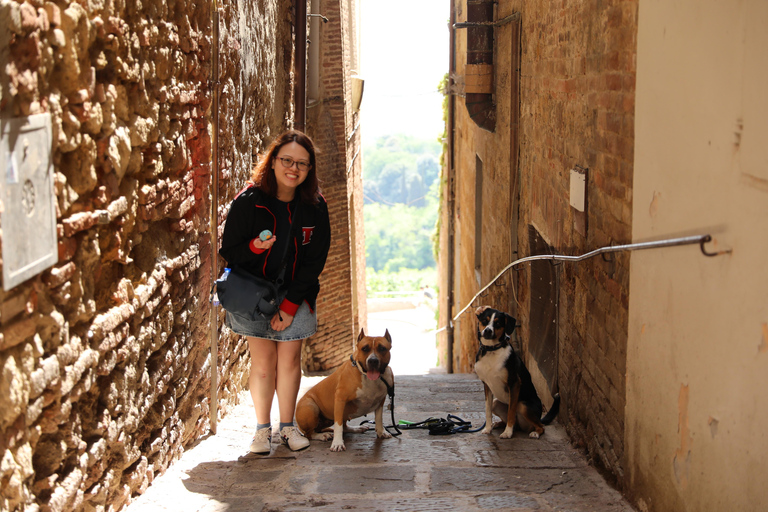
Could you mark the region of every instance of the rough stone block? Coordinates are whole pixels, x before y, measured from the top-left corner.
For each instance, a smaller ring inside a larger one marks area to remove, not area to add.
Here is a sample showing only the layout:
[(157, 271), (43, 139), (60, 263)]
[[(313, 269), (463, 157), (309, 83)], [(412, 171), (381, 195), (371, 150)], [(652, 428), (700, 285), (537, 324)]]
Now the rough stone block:
[[(55, 288), (62, 285), (73, 277), (77, 268), (74, 262), (69, 262), (59, 267), (55, 267), (48, 271), (44, 278), (45, 283), (51, 288)], [(77, 222), (71, 217), (65, 221), (70, 228), (70, 229), (74, 229), (73, 225)], [(88, 216), (86, 215), (83, 220)]]
[(34, 318), (28, 317), (12, 323), (9, 325), (5, 326), (0, 334), (0, 352), (15, 346), (31, 338), (36, 333), (36, 324)]

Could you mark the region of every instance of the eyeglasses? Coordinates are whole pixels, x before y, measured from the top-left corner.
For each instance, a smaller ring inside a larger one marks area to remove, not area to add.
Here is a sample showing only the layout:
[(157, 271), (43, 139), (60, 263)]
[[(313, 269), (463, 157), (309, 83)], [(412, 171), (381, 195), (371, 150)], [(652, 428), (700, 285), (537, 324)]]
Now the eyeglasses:
[(284, 167), (289, 168), (293, 167), (295, 163), (298, 171), (305, 172), (309, 170), (311, 166), (309, 162), (303, 161), (296, 161), (289, 157), (278, 157), (278, 158)]

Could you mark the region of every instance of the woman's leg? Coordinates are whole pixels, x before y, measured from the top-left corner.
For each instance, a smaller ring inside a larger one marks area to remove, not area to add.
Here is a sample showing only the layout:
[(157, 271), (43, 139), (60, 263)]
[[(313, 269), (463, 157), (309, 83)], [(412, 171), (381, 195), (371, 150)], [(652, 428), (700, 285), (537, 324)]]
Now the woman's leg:
[(298, 392), (300, 387), (301, 375), (301, 354), (302, 340), (277, 342), (277, 368), (276, 389), (281, 423), (289, 423), (293, 422)]
[(271, 423), (271, 407), (276, 388), (277, 362), (277, 345), (275, 341), (252, 337), (247, 337), (251, 359), (249, 382), (250, 389), (258, 423), (262, 424)]

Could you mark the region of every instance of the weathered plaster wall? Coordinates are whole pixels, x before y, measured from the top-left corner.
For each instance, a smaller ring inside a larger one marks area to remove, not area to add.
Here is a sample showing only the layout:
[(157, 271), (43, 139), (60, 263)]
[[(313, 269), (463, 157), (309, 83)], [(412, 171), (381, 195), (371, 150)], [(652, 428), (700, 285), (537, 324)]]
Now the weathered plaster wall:
[(730, 254), (707, 259), (695, 246), (640, 252), (632, 256), (626, 411), (627, 480), (641, 511), (685, 511), (764, 510), (768, 501), (768, 490), (762, 477), (768, 470), (768, 442), (764, 427), (768, 421), (765, 391), (768, 387), (768, 274), (765, 263), (768, 252), (768, 109), (765, 92), (768, 87), (768, 67), (766, 59), (768, 5), (759, 0), (735, 3), (642, 1), (639, 8), (637, 107), (633, 223), (633, 239), (642, 240), (711, 233), (715, 242), (705, 246), (711, 251), (732, 249)]
[[(0, 510), (117, 510), (148, 485), (186, 446), (208, 430), (210, 373), (208, 303), (211, 269), (209, 227), (211, 155), (210, 127), (212, 34), (210, 2), (140, 1), (49, 2), (4, 0), (0, 6), (0, 56), (2, 66), (0, 107), (4, 116), (15, 117), (47, 112), (52, 116), (59, 263), (8, 292), (0, 292), (0, 458)], [(262, 148), (262, 140), (287, 128), (290, 119), (291, 5), (274, 1), (222, 3), (221, 85), (222, 210), (250, 173), (254, 153)], [(220, 397), (223, 410), (243, 386), (246, 348), (241, 340), (224, 334), (219, 349)]]

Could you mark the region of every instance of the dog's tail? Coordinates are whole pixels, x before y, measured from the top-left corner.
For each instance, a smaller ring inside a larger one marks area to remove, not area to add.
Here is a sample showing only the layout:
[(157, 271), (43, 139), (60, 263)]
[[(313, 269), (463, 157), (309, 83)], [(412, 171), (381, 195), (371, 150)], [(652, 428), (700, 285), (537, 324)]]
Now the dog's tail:
[(553, 398), (554, 400), (552, 406), (547, 413), (541, 420), (542, 424), (547, 425), (551, 423), (555, 418), (559, 412), (560, 398), (559, 393), (556, 393)]

